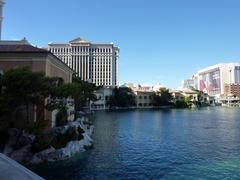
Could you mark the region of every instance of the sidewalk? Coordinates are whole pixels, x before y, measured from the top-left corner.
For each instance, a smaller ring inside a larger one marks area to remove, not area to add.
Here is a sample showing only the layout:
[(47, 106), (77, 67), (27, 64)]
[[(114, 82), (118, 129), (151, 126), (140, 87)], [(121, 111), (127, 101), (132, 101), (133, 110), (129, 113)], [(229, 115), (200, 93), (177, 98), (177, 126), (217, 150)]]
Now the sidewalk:
[(0, 153), (0, 179), (3, 180), (43, 180), (43, 178), (42, 178), (36, 174), (24, 167), (15, 161)]

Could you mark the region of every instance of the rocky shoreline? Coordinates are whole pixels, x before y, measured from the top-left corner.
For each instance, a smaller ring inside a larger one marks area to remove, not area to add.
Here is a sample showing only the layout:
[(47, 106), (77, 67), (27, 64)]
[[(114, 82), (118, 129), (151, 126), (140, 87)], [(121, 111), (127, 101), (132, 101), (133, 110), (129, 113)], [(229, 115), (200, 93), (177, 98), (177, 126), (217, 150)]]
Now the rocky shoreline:
[[(33, 143), (36, 139), (35, 135), (24, 132), (20, 132), (20, 130), (16, 129), (10, 129), (9, 134), (10, 138), (3, 151), (4, 154), (13, 159), (19, 162), (27, 164), (36, 164), (44, 162), (51, 162), (63, 160), (67, 159), (80, 152), (84, 152), (87, 149), (93, 146), (93, 141), (91, 137), (93, 133), (93, 125), (87, 118), (83, 117), (71, 122), (64, 126), (54, 128), (54, 136), (60, 135), (64, 135), (68, 131), (76, 131), (80, 128), (82, 132), (80, 140), (74, 140), (67, 142), (65, 146), (60, 148), (55, 148), (52, 146), (48, 148), (36, 153), (32, 153), (31, 149), (33, 145)], [(21, 147), (16, 147), (16, 143), (17, 144), (21, 143)]]

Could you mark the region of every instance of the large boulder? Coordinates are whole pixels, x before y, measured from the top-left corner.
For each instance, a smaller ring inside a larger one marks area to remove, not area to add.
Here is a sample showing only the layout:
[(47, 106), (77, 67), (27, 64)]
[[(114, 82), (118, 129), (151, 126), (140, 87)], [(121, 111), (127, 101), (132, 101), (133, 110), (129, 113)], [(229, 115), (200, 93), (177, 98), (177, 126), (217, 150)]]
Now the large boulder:
[(55, 135), (59, 134), (63, 134), (67, 132), (69, 129), (76, 130), (79, 128), (83, 129), (83, 139), (79, 140), (74, 140), (67, 143), (65, 147), (58, 149), (51, 148), (40, 152), (34, 155), (32, 160), (31, 163), (38, 163), (46, 161), (53, 161), (64, 160), (69, 158), (75, 154), (79, 152), (84, 152), (88, 147), (92, 147), (93, 141), (91, 138), (91, 136), (93, 132), (93, 126), (88, 124), (89, 123), (84, 123), (84, 119), (82, 118), (73, 122), (69, 122), (68, 125), (62, 126), (64, 127), (59, 127), (55, 128)]
[(35, 135), (27, 133), (21, 130), (15, 128), (11, 128), (8, 130), (9, 138), (8, 143), (6, 145), (3, 152), (8, 155), (9, 154), (11, 154), (14, 150), (18, 150), (24, 147), (33, 143), (36, 137), (35, 136)]
[(27, 145), (19, 149), (12, 152), (12, 153), (8, 156), (18, 162), (24, 162), (24, 163), (28, 162), (32, 159), (31, 146), (30, 144)]
[(55, 148), (51, 147), (47, 149), (35, 154), (34, 155), (31, 160), (30, 163), (35, 164), (42, 163), (40, 162), (48, 161), (50, 154), (54, 153), (56, 151)]
[(21, 135), (20, 135), (16, 144), (16, 148), (20, 148), (22, 147), (30, 144), (33, 143), (36, 137), (35, 135), (27, 133), (23, 131)]

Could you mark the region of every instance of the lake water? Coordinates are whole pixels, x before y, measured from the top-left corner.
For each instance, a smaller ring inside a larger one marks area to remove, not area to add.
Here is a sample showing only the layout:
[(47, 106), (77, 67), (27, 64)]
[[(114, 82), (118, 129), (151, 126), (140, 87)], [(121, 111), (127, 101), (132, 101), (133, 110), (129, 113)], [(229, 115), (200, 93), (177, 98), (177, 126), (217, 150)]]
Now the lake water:
[(45, 164), (31, 168), (36, 172), (47, 179), (96, 179), (103, 180), (108, 179), (112, 180), (117, 179), (215, 179), (240, 179), (240, 109), (216, 107), (217, 108), (206, 108), (198, 110), (143, 110), (112, 112), (98, 112), (92, 117), (95, 127), (95, 131), (93, 136), (94, 142), (94, 148), (84, 153), (78, 154), (69, 160), (56, 163)]

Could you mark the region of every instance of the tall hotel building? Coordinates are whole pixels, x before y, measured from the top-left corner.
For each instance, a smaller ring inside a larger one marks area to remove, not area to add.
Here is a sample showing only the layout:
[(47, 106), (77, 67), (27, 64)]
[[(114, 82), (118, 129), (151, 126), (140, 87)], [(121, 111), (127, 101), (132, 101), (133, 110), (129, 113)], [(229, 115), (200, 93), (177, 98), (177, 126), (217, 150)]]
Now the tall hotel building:
[(82, 80), (87, 81), (94, 83), (99, 86), (99, 85), (108, 86), (118, 86), (118, 76), (119, 52), (119, 48), (114, 46), (113, 43), (107, 44), (97, 44), (84, 40), (80, 38), (77, 38), (65, 44), (57, 43), (48, 43), (48, 50), (50, 51), (65, 63), (77, 73), (77, 74)]

